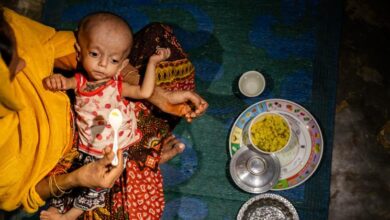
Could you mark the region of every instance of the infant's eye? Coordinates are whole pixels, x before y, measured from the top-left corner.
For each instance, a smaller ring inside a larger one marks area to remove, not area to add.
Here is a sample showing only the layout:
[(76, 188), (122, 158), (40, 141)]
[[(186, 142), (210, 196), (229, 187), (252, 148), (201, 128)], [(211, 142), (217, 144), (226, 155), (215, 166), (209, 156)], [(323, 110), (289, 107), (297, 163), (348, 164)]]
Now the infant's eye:
[(96, 52), (91, 51), (90, 53), (89, 51), (89, 56), (94, 57), (98, 57), (98, 53)]
[(114, 59), (113, 58), (111, 62), (114, 64), (118, 64), (119, 62), (119, 60)]

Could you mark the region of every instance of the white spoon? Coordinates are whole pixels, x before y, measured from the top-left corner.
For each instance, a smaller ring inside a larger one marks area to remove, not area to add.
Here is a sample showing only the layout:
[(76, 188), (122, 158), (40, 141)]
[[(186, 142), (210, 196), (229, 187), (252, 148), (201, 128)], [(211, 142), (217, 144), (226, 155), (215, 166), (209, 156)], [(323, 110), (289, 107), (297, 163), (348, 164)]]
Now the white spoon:
[(109, 115), (108, 119), (110, 124), (114, 131), (114, 139), (113, 146), (114, 158), (111, 163), (113, 166), (117, 166), (118, 164), (117, 149), (118, 151), (118, 131), (121, 126), (122, 122), (122, 116), (121, 112), (117, 109), (113, 109), (109, 114)]

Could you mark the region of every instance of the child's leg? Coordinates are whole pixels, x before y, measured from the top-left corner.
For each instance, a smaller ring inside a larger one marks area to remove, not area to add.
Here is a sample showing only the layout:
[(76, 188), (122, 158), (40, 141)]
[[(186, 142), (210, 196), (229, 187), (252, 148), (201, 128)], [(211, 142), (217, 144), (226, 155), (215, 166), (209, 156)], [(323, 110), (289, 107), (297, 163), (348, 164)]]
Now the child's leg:
[(42, 211), (40, 214), (40, 219), (43, 220), (74, 220), (78, 218), (82, 213), (83, 215), (83, 210), (76, 208), (72, 208), (67, 212), (63, 214), (59, 213), (58, 209), (54, 208), (55, 207), (51, 207), (46, 211)]

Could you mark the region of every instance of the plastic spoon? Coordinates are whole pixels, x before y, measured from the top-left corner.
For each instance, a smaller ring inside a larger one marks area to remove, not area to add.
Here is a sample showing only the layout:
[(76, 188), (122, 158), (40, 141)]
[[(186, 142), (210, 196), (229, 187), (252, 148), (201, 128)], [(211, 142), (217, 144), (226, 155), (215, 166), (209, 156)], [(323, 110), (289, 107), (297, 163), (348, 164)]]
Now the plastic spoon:
[(118, 151), (118, 131), (121, 126), (122, 122), (122, 115), (119, 109), (114, 109), (109, 113), (109, 117), (108, 119), (110, 124), (114, 131), (114, 139), (113, 146), (114, 158), (111, 163), (113, 166), (117, 166), (118, 164), (117, 149)]

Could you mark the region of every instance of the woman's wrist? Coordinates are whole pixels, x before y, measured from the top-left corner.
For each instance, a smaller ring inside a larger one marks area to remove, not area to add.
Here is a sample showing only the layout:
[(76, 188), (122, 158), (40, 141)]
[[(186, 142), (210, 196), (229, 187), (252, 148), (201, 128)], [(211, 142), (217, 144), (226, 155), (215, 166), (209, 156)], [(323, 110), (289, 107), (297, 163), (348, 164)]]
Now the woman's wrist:
[(148, 101), (154, 105), (158, 106), (163, 100), (160, 99), (164, 99), (163, 94), (161, 93), (166, 92), (161, 87), (157, 86), (155, 86), (154, 90), (150, 98), (147, 99)]
[(82, 181), (86, 181), (81, 177), (83, 176), (82, 171), (84, 167), (85, 166), (82, 166), (68, 174), (70, 176), (64, 181), (66, 181), (66, 185), (71, 188), (80, 187), (89, 187)]
[(69, 190), (74, 188), (80, 186), (77, 176), (77, 170), (74, 171), (63, 175), (60, 175), (56, 177), (58, 185), (64, 190)]
[(69, 179), (70, 175), (59, 175), (58, 176), (54, 175), (49, 176), (49, 178), (48, 182), (51, 196), (56, 197), (58, 197), (57, 198), (62, 196), (65, 194), (69, 194), (72, 190), (72, 186), (69, 182), (70, 178)]
[(67, 173), (65, 174), (57, 175), (53, 175), (49, 176), (42, 180), (37, 184), (35, 188), (37, 193), (38, 193), (43, 200), (45, 200), (53, 196), (59, 196), (70, 191), (72, 189), (77, 186), (77, 181), (75, 175), (75, 173)]

